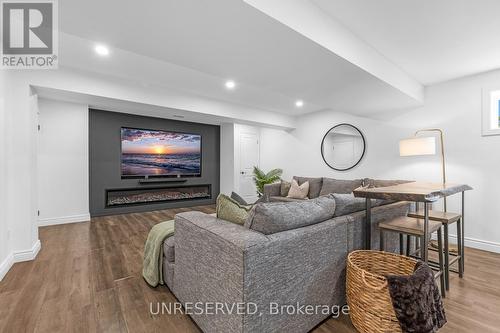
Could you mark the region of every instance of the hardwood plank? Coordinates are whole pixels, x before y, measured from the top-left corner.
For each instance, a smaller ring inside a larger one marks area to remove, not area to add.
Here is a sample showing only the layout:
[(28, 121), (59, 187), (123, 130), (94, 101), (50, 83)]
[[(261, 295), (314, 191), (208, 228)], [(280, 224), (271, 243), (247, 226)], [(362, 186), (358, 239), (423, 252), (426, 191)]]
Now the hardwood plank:
[(0, 332), (8, 332), (5, 328), (7, 324), (9, 316), (13, 309), (12, 305), (19, 301), (20, 289), (16, 290), (13, 290), (0, 293)]
[(100, 332), (110, 333), (119, 332), (129, 332), (127, 328), (115, 289), (113, 288), (94, 293), (94, 310), (96, 313), (97, 331)]
[(5, 332), (34, 332), (37, 320), (41, 310), (48, 284), (55, 283), (45, 278), (49, 272), (49, 262), (41, 260), (35, 260), (33, 263), (33, 269), (32, 273), (17, 281), (22, 285), (22, 289), (19, 293), (16, 301), (6, 320), (4, 327)]

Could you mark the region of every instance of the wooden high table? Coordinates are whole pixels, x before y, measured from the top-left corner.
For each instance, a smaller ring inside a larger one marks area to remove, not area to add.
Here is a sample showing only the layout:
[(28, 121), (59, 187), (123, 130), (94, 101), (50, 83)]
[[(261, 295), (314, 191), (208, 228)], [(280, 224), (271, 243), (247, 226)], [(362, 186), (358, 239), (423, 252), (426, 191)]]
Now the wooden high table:
[[(428, 263), (428, 249), (429, 237), (428, 232), (430, 204), (444, 197), (450, 196), (458, 193), (462, 193), (462, 202), (461, 206), (462, 222), (461, 228), (462, 228), (461, 236), (463, 241), (464, 233), (464, 213), (465, 191), (473, 189), (469, 186), (464, 184), (448, 184), (420, 182), (411, 182), (407, 183), (385, 187), (365, 188), (361, 187), (353, 191), (355, 196), (366, 198), (365, 244), (365, 249), (371, 249), (371, 199), (381, 199), (395, 201), (412, 201), (417, 203), (424, 202), (424, 244), (422, 244), (422, 260)], [(460, 254), (463, 259), (463, 248)]]

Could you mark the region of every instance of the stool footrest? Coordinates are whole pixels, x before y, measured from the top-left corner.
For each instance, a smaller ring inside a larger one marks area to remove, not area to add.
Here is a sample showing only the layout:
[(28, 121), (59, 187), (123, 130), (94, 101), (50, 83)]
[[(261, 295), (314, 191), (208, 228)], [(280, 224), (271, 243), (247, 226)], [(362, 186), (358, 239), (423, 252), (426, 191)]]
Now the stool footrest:
[[(461, 218), (461, 214), (449, 212), (439, 211), (433, 210), (429, 210), (429, 219), (435, 221), (437, 221), (443, 223), (449, 224), (453, 223), (457, 221)], [(408, 216), (416, 218), (424, 218), (424, 210), (419, 210), (416, 212), (412, 212), (408, 213)]]
[[(388, 221), (384, 221), (379, 223), (379, 228), (383, 230), (387, 230), (395, 232), (403, 233), (408, 235), (419, 236), (424, 236), (424, 221), (423, 219), (406, 216), (401, 216)], [(428, 227), (428, 233), (431, 234), (441, 228), (441, 223), (434, 221), (429, 221)]]

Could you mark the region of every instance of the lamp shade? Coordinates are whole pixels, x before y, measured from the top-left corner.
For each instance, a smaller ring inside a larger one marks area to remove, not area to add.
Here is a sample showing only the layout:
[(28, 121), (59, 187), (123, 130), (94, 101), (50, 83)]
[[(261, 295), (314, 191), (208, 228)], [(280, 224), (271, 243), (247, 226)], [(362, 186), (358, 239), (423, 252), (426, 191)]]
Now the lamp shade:
[(409, 156), (430, 155), (436, 155), (436, 146), (435, 137), (416, 137), (413, 138), (401, 140), (399, 144), (400, 156)]

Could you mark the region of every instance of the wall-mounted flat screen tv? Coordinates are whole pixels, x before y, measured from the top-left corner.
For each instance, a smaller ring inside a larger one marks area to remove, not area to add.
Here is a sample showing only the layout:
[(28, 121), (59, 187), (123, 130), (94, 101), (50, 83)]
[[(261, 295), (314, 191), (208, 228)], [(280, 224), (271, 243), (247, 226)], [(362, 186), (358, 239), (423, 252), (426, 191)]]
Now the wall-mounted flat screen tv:
[(123, 178), (130, 177), (196, 177), (201, 176), (201, 136), (197, 134), (193, 134), (159, 130), (137, 129), (133, 128), (121, 127), (121, 173)]

